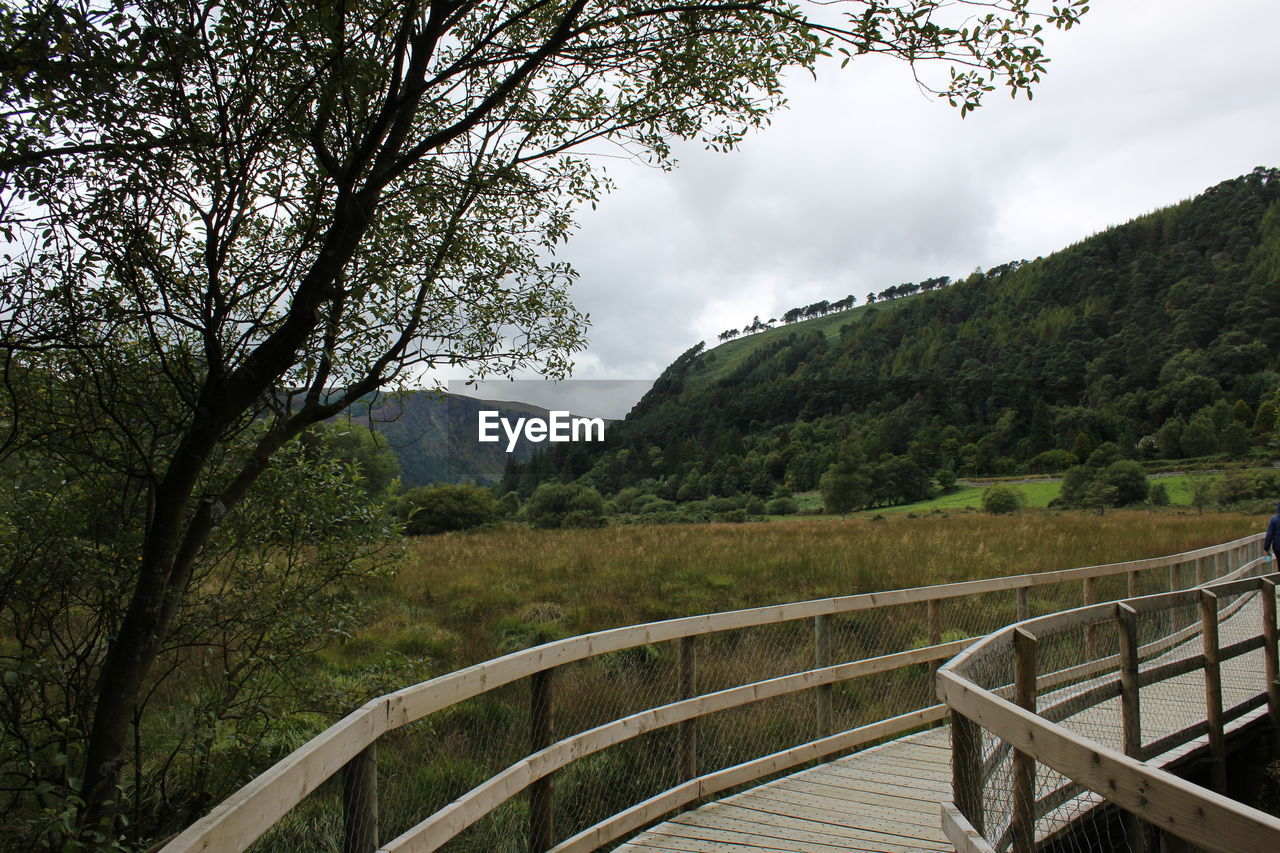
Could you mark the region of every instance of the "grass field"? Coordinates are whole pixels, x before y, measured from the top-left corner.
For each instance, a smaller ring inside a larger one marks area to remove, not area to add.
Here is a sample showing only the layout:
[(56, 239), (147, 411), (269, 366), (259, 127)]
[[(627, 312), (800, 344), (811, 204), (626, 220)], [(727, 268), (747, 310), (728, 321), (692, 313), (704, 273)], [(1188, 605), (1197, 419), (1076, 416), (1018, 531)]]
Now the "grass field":
[(356, 661), (389, 649), (421, 661), (426, 676), (547, 639), (627, 624), (770, 603), (1110, 562), (1175, 552), (1231, 539), (1261, 529), (1266, 518), (1220, 513), (1124, 510), (1105, 513), (1027, 511), (1007, 518), (974, 513), (908, 519), (905, 512), (886, 513), (883, 519), (793, 517), (786, 523), (623, 526), (592, 530), (538, 531), (519, 527), (412, 539), (398, 575), (381, 590), (371, 590), (373, 613), (364, 628), (330, 651), (332, 661)]
[[(962, 481), (956, 491), (924, 501), (863, 511), (855, 514), (861, 517), (873, 517), (880, 514), (910, 513), (919, 515), (942, 511), (981, 509), (982, 495), (991, 484), (967, 484)], [(1193, 474), (1177, 473), (1150, 476), (1151, 485), (1163, 484), (1173, 507), (1189, 507), (1193, 505), (1194, 488), (1197, 481), (1206, 481), (1210, 487), (1223, 475), (1212, 473)], [(1011, 481), (1026, 496), (1028, 508), (1044, 508), (1060, 494), (1060, 481), (1054, 477), (1039, 480)], [(802, 512), (814, 514), (806, 517), (839, 518), (821, 513), (823, 505), (820, 492), (813, 491), (796, 494), (794, 498)], [(801, 518), (806, 516), (775, 516), (774, 521)], [(1255, 470), (1273, 470), (1269, 469), (1246, 469), (1245, 473)]]

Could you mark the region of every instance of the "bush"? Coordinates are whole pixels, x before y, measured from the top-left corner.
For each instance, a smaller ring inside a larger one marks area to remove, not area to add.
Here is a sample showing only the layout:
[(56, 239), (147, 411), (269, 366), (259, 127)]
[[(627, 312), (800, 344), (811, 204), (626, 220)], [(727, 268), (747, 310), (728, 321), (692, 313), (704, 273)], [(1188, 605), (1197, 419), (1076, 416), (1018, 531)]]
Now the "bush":
[(766, 504), (761, 498), (753, 495), (746, 502), (744, 509), (748, 515), (763, 515), (766, 511)]
[(644, 515), (650, 515), (658, 513), (674, 511), (676, 505), (672, 501), (652, 496), (648, 496), (653, 499), (642, 502), (637, 501), (636, 506), (638, 507), (637, 512)]
[(533, 527), (545, 529), (576, 527), (592, 528), (604, 526), (604, 502), (599, 493), (594, 489), (575, 484), (544, 483), (537, 488), (525, 505), (525, 517)]
[(499, 505), (489, 490), (479, 486), (442, 484), (411, 489), (400, 500), (400, 513), (406, 521), (406, 532), (412, 535), (427, 535), (469, 529), (497, 521), (501, 515)]
[(1149, 500), (1153, 506), (1162, 507), (1170, 505), (1170, 499), (1166, 488), (1163, 483), (1157, 483), (1150, 486), (1149, 495)]
[(1059, 500), (1064, 506), (1077, 506), (1082, 505), (1095, 473), (1083, 466), (1073, 466), (1065, 471), (1062, 480)]
[(1229, 472), (1219, 479), (1212, 489), (1213, 499), (1221, 505), (1237, 505), (1251, 501), (1274, 501), (1280, 494), (1280, 474), (1272, 472), (1258, 472), (1251, 474), (1240, 472)]
[[(1140, 503), (1148, 499), (1149, 486), (1145, 471), (1140, 464), (1131, 460), (1119, 460), (1111, 462), (1101, 469), (1082, 466), (1075, 466), (1067, 470), (1063, 477), (1060, 499), (1055, 505), (1093, 508), (1097, 509)], [(1095, 454), (1100, 462), (1105, 457)]]
[(790, 515), (798, 513), (798, 505), (791, 497), (779, 497), (768, 502), (765, 508), (765, 513), (769, 515)]
[(954, 471), (948, 468), (942, 468), (935, 475), (935, 479), (941, 492), (945, 493), (950, 492), (955, 489), (957, 477)]
[(707, 508), (714, 513), (725, 513), (743, 508), (743, 503), (732, 498), (712, 497), (707, 502)]
[(994, 514), (1005, 514), (1017, 512), (1026, 503), (1025, 495), (1018, 488), (1004, 484), (997, 484), (986, 489), (982, 496), (982, 506), (986, 512)]
[(1044, 474), (1061, 472), (1077, 463), (1076, 457), (1069, 451), (1061, 449), (1054, 449), (1045, 451), (1031, 458), (1027, 463), (1030, 471)]
[(512, 491), (503, 495), (498, 501), (498, 508), (503, 517), (508, 518), (514, 518), (519, 514), (520, 508), (519, 496), (516, 492)]
[(1112, 462), (1101, 473), (1099, 478), (1105, 485), (1116, 488), (1115, 505), (1120, 506), (1143, 502), (1148, 498), (1149, 487), (1145, 471), (1138, 463), (1127, 460)]

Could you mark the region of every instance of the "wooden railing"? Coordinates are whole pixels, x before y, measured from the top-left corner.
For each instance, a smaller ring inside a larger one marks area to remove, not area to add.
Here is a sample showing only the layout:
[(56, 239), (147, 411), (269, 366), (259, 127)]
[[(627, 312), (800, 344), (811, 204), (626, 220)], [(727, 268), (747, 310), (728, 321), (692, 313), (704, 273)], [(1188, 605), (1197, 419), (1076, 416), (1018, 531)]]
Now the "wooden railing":
[[(1280, 724), (1280, 686), (1277, 682), (1276, 573), (1250, 577), (1274, 568), (1266, 557), (1252, 560), (1218, 581), (1189, 589), (1088, 606), (1024, 621), (987, 636), (945, 665), (937, 675), (937, 692), (952, 711), (953, 803), (943, 804), (943, 828), (957, 851), (968, 853), (1029, 853), (1047, 841), (1058, 840), (1058, 849), (1090, 849), (1090, 842), (1068, 843), (1069, 833), (1080, 831), (1082, 817), (1102, 820), (1109, 805), (1122, 810), (1112, 816), (1128, 849), (1142, 853), (1161, 831), (1207, 850), (1229, 853), (1280, 849), (1280, 819), (1227, 798), (1226, 733), (1265, 712), (1275, 733)], [(1210, 788), (1196, 785), (1162, 769), (1196, 750), (1206, 751)], [(1248, 698), (1224, 708), (1224, 667), (1236, 660), (1234, 692), (1249, 692)], [(1186, 678), (1202, 674), (1201, 713), (1186, 704), (1198, 691)], [(1120, 722), (1113, 744), (1103, 743), (1107, 719)], [(1163, 710), (1163, 734), (1148, 718)], [(1223, 645), (1219, 629), (1228, 628), (1237, 639)], [(1179, 704), (1178, 714), (1147, 703)], [(1047, 666), (1042, 650), (1048, 645), (1057, 651)], [(1261, 654), (1261, 665), (1242, 656)]]
[[(373, 699), (277, 763), (173, 839), (162, 853), (243, 851), (325, 782), (342, 772), (343, 850), (348, 853), (437, 850), (509, 799), (529, 789), (529, 846), (531, 850), (586, 851), (617, 839), (703, 797), (942, 720), (948, 706), (926, 702), (908, 712), (835, 731), (831, 685), (881, 673), (906, 671), (933, 680), (939, 664), (974, 643), (974, 636), (1032, 614), (1032, 590), (1042, 592), (1035, 609), (1061, 609), (1081, 600), (1088, 604), (1135, 594), (1142, 586), (1175, 589), (1195, 581), (1216, 577), (1259, 553), (1260, 535), (1233, 542), (1176, 555), (1107, 565), (839, 597), (673, 619), (576, 636), (506, 655)], [(390, 731), (522, 679), (530, 680), (529, 753), (379, 847), (376, 743)], [(678, 727), (678, 745), (670, 759), (678, 767), (679, 783), (555, 842), (553, 774), (570, 763), (643, 734), (672, 726)], [(559, 740), (554, 740), (555, 672), (572, 664), (633, 647), (674, 643), (678, 668), (676, 700), (629, 714)], [(802, 691), (813, 691), (816, 729), (811, 740), (698, 776), (697, 721), (714, 713)], [(813, 667), (699, 694), (695, 674), (696, 638), (812, 619)], [(872, 611), (890, 621), (907, 608), (924, 609), (928, 637), (925, 646), (832, 663), (831, 636), (832, 621)], [(970, 636), (943, 643), (944, 630), (964, 629)], [(1121, 593), (1100, 594), (1099, 584), (1109, 578)], [(965, 618), (943, 614), (948, 606)]]

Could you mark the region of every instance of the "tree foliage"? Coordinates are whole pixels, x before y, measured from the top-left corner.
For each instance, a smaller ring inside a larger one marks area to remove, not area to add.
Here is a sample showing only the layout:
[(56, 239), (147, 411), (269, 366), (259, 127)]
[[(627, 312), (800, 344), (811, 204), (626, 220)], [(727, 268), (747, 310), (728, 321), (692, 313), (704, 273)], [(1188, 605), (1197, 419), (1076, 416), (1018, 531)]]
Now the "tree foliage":
[(495, 522), (502, 516), (502, 510), (490, 490), (479, 486), (441, 484), (427, 487), (419, 487), (408, 491), (400, 498), (400, 511), (406, 522), (406, 532), (414, 535), (433, 534), (470, 529)]
[(715, 149), (730, 149), (782, 102), (780, 79), (787, 68), (811, 69), (823, 53), (884, 53), (918, 66), (936, 60), (951, 76), (921, 81), (967, 113), (996, 85), (1026, 92), (1042, 73), (1041, 26), (1070, 27), (1086, 7), (1078, 0), (1057, 6), (1028, 0), (881, 3), (853, 0), (803, 7), (774, 0), (728, 0), (697, 4), (445, 0), (437, 3), (200, 1), (183, 4), (28, 0), (0, 7), (0, 91), (7, 119), (0, 127), (0, 235), (8, 242), (0, 273), (0, 351), (4, 368), (31, 381), (9, 382), (6, 450), (88, 460), (117, 476), (130, 511), (116, 550), (136, 556), (119, 582), (122, 602), (84, 663), (104, 686), (78, 702), (75, 719), (86, 749), (76, 771), (84, 804), (76, 820), (87, 831), (113, 836), (128, 730), (148, 678), (193, 592), (201, 560), (292, 439), (372, 392), (441, 364), (461, 364), (478, 373), (533, 366), (563, 376), (586, 323), (566, 297), (573, 271), (553, 258), (578, 206), (595, 202), (607, 185), (585, 152), (622, 153), (668, 167), (674, 139), (698, 140)]
[(992, 514), (1006, 514), (1015, 513), (1025, 505), (1026, 501), (1025, 494), (1014, 486), (1006, 484), (995, 484), (984, 490), (981, 501), (983, 510)]
[[(524, 516), (534, 528), (601, 527), (604, 523), (604, 503), (599, 493), (592, 489), (575, 484), (558, 484), (549, 483), (539, 486), (524, 506)], [(672, 505), (660, 499), (651, 499), (646, 506), (636, 506), (635, 512), (657, 512)]]

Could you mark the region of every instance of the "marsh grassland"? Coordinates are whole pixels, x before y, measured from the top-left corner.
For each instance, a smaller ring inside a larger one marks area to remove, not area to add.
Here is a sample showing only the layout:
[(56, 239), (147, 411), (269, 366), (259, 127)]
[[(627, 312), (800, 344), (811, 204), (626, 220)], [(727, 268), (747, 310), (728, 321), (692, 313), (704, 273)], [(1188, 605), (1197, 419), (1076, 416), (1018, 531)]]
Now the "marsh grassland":
[(391, 648), (422, 652), (438, 667), (454, 668), (527, 644), (537, 634), (562, 636), (628, 624), (764, 604), (1116, 562), (1183, 551), (1240, 537), (1264, 528), (1266, 518), (1223, 513), (1112, 511), (1105, 514), (1029, 511), (1009, 518), (976, 513), (916, 518), (901, 517), (798, 520), (785, 523), (624, 526), (593, 530), (534, 530), (514, 528), (420, 538), (410, 542), (397, 576), (376, 593), (371, 621), (354, 638), (356, 649)]

